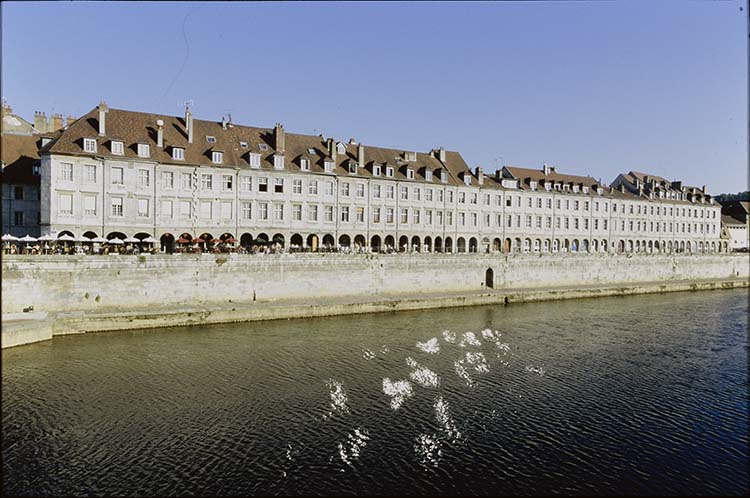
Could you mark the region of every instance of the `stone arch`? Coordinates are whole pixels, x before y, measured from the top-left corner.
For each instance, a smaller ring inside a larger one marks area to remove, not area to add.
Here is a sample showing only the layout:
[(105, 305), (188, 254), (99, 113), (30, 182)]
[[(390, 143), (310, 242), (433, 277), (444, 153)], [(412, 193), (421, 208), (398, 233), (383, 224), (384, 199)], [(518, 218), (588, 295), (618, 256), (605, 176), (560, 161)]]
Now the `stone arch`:
[(493, 239), (492, 244), (492, 248), (493, 252), (500, 252), (501, 250), (501, 246), (502, 244), (501, 239), (497, 237)]
[(272, 242), (275, 244), (279, 244), (282, 248), (285, 247), (285, 239), (284, 235), (280, 233), (276, 233), (272, 238)]
[(534, 239), (533, 246), (533, 250), (536, 254), (537, 253), (541, 251), (541, 240), (539, 239)]
[(531, 239), (527, 238), (523, 240), (523, 252), (525, 253), (529, 253), (531, 250)]
[(314, 234), (309, 234), (307, 237), (306, 242), (306, 246), (313, 252), (317, 252), (319, 249), (319, 240), (318, 235)]
[(458, 253), (462, 253), (466, 252), (466, 243), (464, 238), (460, 236), (457, 240), (457, 251)]
[(387, 250), (392, 250), (396, 249), (395, 246), (395, 238), (391, 235), (387, 235), (384, 239), (384, 243), (386, 251)]
[(329, 250), (335, 248), (336, 244), (336, 242), (332, 234), (325, 234), (323, 237), (322, 242), (324, 247)]
[(424, 236), (423, 244), (425, 251), (429, 252), (433, 252), (432, 240), (430, 236), (426, 236), (425, 238)]
[(409, 240), (407, 236), (403, 235), (399, 238), (398, 251), (399, 252), (403, 252), (408, 251)]
[(173, 234), (169, 233), (163, 233), (160, 238), (160, 250), (169, 254), (173, 253), (174, 249), (175, 242), (175, 238)]
[(591, 248), (592, 252), (599, 252), (599, 244), (598, 240), (594, 239), (592, 241), (592, 246)]
[(606, 239), (602, 239), (604, 240), (601, 240), (600, 247), (601, 252), (605, 252), (605, 254), (608, 250), (608, 242)]
[(411, 244), (410, 249), (414, 251), (420, 252), (421, 250), (421, 242), (419, 237), (417, 236), (413, 236), (411, 240)]
[(240, 245), (246, 249), (250, 248), (253, 244), (253, 238), (251, 234), (249, 233), (243, 233), (240, 238)]
[(587, 239), (582, 239), (581, 244), (581, 251), (584, 252), (589, 252), (589, 240)]
[(97, 235), (95, 232), (91, 231), (85, 231), (82, 236), (89, 239), (92, 239), (97, 237)]
[(574, 238), (571, 244), (571, 252), (578, 252), (580, 246), (579, 244), (579, 240)]
[(494, 272), (492, 268), (487, 268), (486, 272), (485, 273), (485, 284), (487, 288), (494, 288)]
[(552, 251), (555, 253), (559, 252), (560, 248), (560, 240), (558, 239), (554, 239), (552, 243)]
[(303, 248), (303, 238), (301, 234), (295, 232), (290, 238), (290, 251), (301, 251)]
[(342, 247), (350, 247), (351, 243), (351, 239), (348, 234), (343, 234), (339, 236), (338, 244)]
[(515, 238), (514, 251), (514, 252), (519, 253), (523, 250), (522, 249), (523, 244), (521, 239), (519, 238)]
[(544, 239), (543, 246), (543, 252), (548, 253), (552, 252), (551, 251), (551, 243), (550, 239)]
[(354, 238), (354, 245), (359, 247), (357, 248), (363, 248), (367, 246), (367, 242), (365, 237), (361, 234), (357, 234)]
[(381, 237), (378, 235), (374, 235), (371, 237), (370, 246), (372, 251), (375, 252), (380, 252), (381, 250)]
[(435, 246), (434, 248), (435, 252), (443, 252), (443, 242), (442, 237), (438, 236), (435, 239)]
[(454, 249), (453, 245), (453, 241), (451, 237), (446, 237), (445, 240), (444, 252), (451, 253), (453, 253)]
[(468, 248), (469, 252), (474, 253), (478, 252), (478, 243), (476, 238), (472, 236), (469, 240), (469, 244)]
[(115, 231), (111, 232), (106, 236), (107, 240), (111, 240), (115, 238), (118, 238), (122, 240), (126, 239), (127, 237), (124, 233)]
[(503, 245), (503, 253), (510, 253), (512, 248), (512, 242), (510, 238), (505, 238)]

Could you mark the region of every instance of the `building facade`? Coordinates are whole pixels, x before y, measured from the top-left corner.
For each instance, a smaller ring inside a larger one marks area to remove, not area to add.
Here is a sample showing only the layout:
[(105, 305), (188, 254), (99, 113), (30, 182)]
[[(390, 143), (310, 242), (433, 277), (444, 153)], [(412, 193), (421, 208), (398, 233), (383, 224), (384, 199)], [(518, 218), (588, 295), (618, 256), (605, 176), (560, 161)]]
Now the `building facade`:
[(637, 173), (620, 174), (611, 187), (588, 177), (560, 174), (546, 165), (540, 170), (506, 167), (494, 175), (485, 175), (480, 167), (471, 171), (459, 153), (439, 148), (425, 153), (364, 145), (352, 139), (345, 143), (327, 137), (286, 133), (280, 124), (271, 129), (237, 125), (223, 118), (219, 121), (196, 120), (187, 108), (184, 118), (110, 109), (103, 103), (68, 126), (41, 150), (41, 232), (56, 235), (157, 238), (168, 251), (176, 240), (235, 238), (243, 245), (276, 241), (288, 247), (316, 249), (330, 247), (459, 252), (514, 251), (537, 252), (717, 252), (725, 249), (720, 239), (720, 207), (706, 191), (650, 176), (641, 184)]
[(750, 202), (746, 201), (722, 201), (722, 222), (727, 232), (730, 250), (747, 250), (750, 246)]

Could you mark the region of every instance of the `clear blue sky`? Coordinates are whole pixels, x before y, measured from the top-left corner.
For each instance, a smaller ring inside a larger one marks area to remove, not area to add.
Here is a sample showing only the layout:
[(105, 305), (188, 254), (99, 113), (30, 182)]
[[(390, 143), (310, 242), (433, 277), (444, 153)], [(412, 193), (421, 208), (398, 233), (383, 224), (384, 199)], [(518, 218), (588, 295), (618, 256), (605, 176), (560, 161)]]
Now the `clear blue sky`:
[(270, 127), (281, 121), (289, 132), (323, 134), (344, 140), (353, 137), (367, 144), (423, 151), (441, 145), (461, 152), (468, 164), (492, 171), (501, 163), (536, 168), (546, 162), (565, 172), (587, 174), (610, 183), (620, 171), (637, 170), (708, 187), (713, 194), (747, 189), (747, 44), (744, 0), (712, 2), (674, 2), (300, 3), (2, 3), (2, 94), (17, 113), (31, 120), (35, 110), (81, 115), (104, 99), (114, 108), (182, 115), (184, 101), (192, 98), (195, 117), (218, 120), (230, 110), (236, 123)]

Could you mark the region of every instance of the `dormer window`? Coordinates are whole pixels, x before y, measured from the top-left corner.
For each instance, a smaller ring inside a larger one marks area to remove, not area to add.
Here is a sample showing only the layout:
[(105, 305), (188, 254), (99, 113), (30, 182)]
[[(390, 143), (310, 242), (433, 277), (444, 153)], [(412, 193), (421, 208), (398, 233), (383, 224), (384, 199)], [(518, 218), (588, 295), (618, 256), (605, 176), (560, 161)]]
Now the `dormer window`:
[(344, 144), (340, 142), (338, 142), (337, 145), (337, 153), (340, 154), (345, 154), (346, 152), (346, 148)]
[(563, 190), (564, 192), (568, 192), (570, 189), (570, 185), (566, 184), (564, 185), (563, 186)]
[(249, 166), (252, 168), (260, 168), (260, 154), (254, 153), (249, 153), (248, 156)]
[(88, 138), (84, 138), (83, 141), (83, 147), (85, 152), (93, 153), (97, 153), (97, 148), (96, 139)]
[(279, 170), (283, 170), (284, 168), (284, 163), (285, 155), (275, 154), (274, 157), (274, 169)]
[(599, 195), (603, 195), (603, 188), (599, 186), (598, 188), (597, 186), (597, 194)]
[(373, 176), (380, 176), (381, 172), (381, 166), (379, 165), (373, 165), (373, 167), (372, 172)]
[(536, 190), (537, 188), (537, 182), (535, 181), (530, 181), (530, 186), (531, 190)]
[(212, 154), (212, 162), (215, 164), (221, 164), (223, 161), (223, 152), (217, 151), (213, 151)]
[(545, 182), (544, 185), (544, 187), (546, 191), (550, 191), (552, 186), (551, 182)]
[(394, 171), (393, 167), (389, 166), (387, 166), (386, 169), (386, 177), (392, 178), (394, 175)]
[(442, 183), (447, 183), (448, 179), (448, 176), (446, 171), (445, 170), (441, 170), (440, 177)]
[(349, 174), (356, 174), (357, 172), (357, 163), (353, 162), (349, 162), (348, 166)]
[(111, 144), (111, 151), (113, 155), (124, 155), (124, 146), (123, 142), (119, 141), (112, 141)]
[(139, 158), (140, 157), (146, 158), (150, 157), (150, 146), (147, 144), (138, 144), (137, 149)]
[(300, 169), (303, 171), (310, 171), (310, 160), (306, 158), (301, 158), (300, 161)]
[(405, 152), (404, 155), (406, 161), (413, 162), (417, 160), (416, 153), (417, 152)]
[(574, 193), (578, 193), (579, 191), (579, 187), (578, 185), (574, 185), (573, 187), (573, 191)]
[(414, 170), (410, 168), (407, 168), (406, 171), (406, 175), (407, 179), (413, 180), (414, 178)]
[(465, 174), (463, 178), (465, 185), (470, 186), (471, 184), (471, 177), (468, 173), (466, 174)]
[(50, 138), (44, 137), (41, 140), (41, 146), (43, 147), (47, 145), (51, 140)]
[(433, 174), (431, 170), (425, 170), (425, 180), (428, 181), (432, 181), (433, 177)]
[(179, 147), (173, 147), (172, 152), (172, 159), (177, 160), (184, 160), (184, 149)]
[(208, 143), (213, 144), (217, 141), (216, 140), (214, 136), (206, 136), (206, 139)]
[(557, 182), (554, 186), (554, 190), (560, 191), (561, 189), (561, 185), (558, 183)]
[(583, 188), (583, 192), (584, 194), (588, 194), (589, 192), (589, 187), (585, 186)]
[(324, 161), (324, 171), (327, 173), (332, 173), (333, 171), (334, 166), (334, 162), (329, 159)]

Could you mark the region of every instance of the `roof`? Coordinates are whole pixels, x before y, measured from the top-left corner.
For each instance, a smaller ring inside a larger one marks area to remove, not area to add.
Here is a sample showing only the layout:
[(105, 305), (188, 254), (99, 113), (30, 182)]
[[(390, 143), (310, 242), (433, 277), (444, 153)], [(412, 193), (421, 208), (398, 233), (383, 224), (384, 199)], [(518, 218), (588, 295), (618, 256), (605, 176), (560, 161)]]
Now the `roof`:
[(2, 182), (7, 183), (30, 184), (39, 184), (40, 180), (39, 176), (33, 174), (33, 165), (39, 163), (39, 149), (41, 145), (42, 136), (36, 135), (25, 135), (9, 134), (3, 133), (0, 137), (1, 159), (3, 164), (2, 175)]
[(741, 220), (734, 217), (726, 214), (722, 214), (721, 217), (721, 223), (725, 225), (729, 225), (734, 226), (736, 225), (744, 227), (746, 226), (746, 223)]
[(545, 181), (580, 184), (587, 186), (602, 186), (599, 181), (589, 176), (582, 176), (557, 173), (555, 170), (550, 170), (549, 174), (545, 175), (544, 171), (538, 169), (524, 168), (512, 166), (505, 166), (504, 169), (516, 179), (523, 180), (527, 179), (541, 183)]
[[(44, 150), (57, 154), (92, 155), (83, 151), (83, 138), (97, 138), (98, 155), (138, 159), (137, 144), (150, 144), (150, 159), (163, 164), (188, 165), (249, 169), (249, 153), (261, 154), (261, 170), (273, 170), (273, 157), (276, 153), (274, 129), (231, 124), (223, 128), (221, 122), (193, 119), (193, 144), (188, 143), (185, 118), (181, 117), (111, 109), (106, 114), (106, 137), (98, 136), (98, 109), (94, 108), (70, 125), (59, 138)], [(415, 172), (415, 181), (425, 181), (425, 168), (435, 171), (443, 167), (442, 163), (430, 153), (416, 153), (417, 160), (413, 162), (403, 162), (404, 151), (390, 148), (377, 147), (364, 144), (365, 168), (358, 168), (356, 176), (372, 177), (372, 165), (388, 163), (394, 167), (394, 179), (406, 180), (406, 168), (411, 167)], [(285, 170), (300, 170), (299, 158), (305, 156), (311, 159), (311, 172), (324, 172), (324, 161), (329, 152), (327, 142), (322, 136), (285, 133)], [(470, 170), (458, 152), (446, 152), (446, 168), (449, 173), (448, 184), (459, 184), (458, 173)], [(342, 143), (346, 150), (345, 154), (337, 154), (334, 174), (349, 176), (348, 162), (357, 160), (357, 144)], [(111, 140), (123, 141), (124, 145), (124, 156), (111, 155)], [(157, 120), (163, 120), (163, 148), (157, 147)], [(220, 166), (211, 162), (211, 151), (223, 151), (223, 162)], [(171, 151), (173, 147), (184, 148), (184, 160), (173, 160)], [(438, 175), (430, 183), (441, 183)], [(209, 136), (215, 139), (211, 144), (206, 140)], [(308, 149), (315, 149), (315, 154), (308, 153)], [(240, 142), (246, 143), (248, 147), (242, 147)]]

